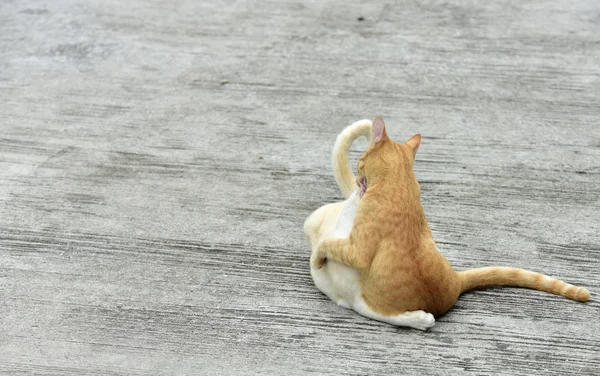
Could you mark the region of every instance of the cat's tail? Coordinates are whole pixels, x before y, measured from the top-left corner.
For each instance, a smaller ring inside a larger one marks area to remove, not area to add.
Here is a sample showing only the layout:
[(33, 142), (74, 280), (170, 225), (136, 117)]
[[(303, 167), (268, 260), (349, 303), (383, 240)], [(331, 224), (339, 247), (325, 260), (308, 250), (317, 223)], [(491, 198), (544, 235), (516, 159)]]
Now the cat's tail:
[(347, 127), (338, 135), (332, 152), (333, 168), (334, 175), (337, 183), (345, 197), (348, 199), (357, 188), (356, 179), (350, 166), (348, 157), (350, 148), (353, 142), (358, 138), (362, 136), (366, 137), (370, 139), (372, 123), (370, 120), (360, 120)]
[(458, 276), (462, 282), (462, 292), (482, 288), (494, 286), (508, 286), (521, 287), (533, 289), (551, 293), (581, 302), (585, 302), (589, 300), (590, 294), (588, 290), (582, 287), (575, 286), (539, 273), (517, 268), (507, 267), (484, 267), (465, 271), (458, 272)]

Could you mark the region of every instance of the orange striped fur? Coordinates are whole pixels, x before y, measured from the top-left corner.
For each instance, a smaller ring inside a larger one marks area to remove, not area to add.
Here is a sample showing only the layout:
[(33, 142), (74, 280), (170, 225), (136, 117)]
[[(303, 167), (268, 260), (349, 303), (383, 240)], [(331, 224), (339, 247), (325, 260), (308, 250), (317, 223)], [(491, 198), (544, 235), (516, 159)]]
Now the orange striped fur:
[(485, 267), (466, 271), (458, 272), (459, 277), (462, 281), (462, 290), (463, 292), (475, 289), (501, 285), (529, 288), (551, 293), (557, 295), (581, 302), (585, 302), (589, 300), (590, 294), (585, 288), (572, 285), (562, 281), (550, 277), (546, 275), (518, 268), (504, 267)]

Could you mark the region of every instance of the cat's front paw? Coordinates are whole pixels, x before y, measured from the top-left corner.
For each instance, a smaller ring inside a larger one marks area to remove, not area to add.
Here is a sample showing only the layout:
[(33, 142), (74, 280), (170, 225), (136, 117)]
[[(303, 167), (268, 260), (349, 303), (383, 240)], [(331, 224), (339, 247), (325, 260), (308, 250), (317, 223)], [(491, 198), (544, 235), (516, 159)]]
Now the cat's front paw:
[(313, 269), (318, 270), (322, 268), (325, 264), (326, 262), (326, 258), (320, 257), (312, 257), (311, 260), (311, 266)]

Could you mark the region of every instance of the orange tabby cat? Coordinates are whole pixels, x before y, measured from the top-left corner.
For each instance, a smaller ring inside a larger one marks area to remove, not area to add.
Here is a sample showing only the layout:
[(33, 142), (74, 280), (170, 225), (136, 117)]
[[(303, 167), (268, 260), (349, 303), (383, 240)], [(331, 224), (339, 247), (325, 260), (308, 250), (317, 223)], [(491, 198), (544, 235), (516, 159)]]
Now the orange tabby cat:
[[(472, 289), (500, 285), (525, 287), (549, 292), (582, 302), (588, 301), (590, 294), (585, 288), (573, 286), (541, 274), (516, 268), (502, 267), (487, 267), (460, 272), (456, 272), (438, 250), (430, 232), (420, 200), (420, 187), (414, 175), (413, 166), (416, 152), (420, 144), (421, 136), (416, 134), (404, 144), (397, 144), (388, 137), (382, 117), (378, 117), (372, 122), (370, 146), (359, 160), (357, 184), (361, 191), (347, 201), (356, 203), (348, 236), (335, 238), (311, 235), (311, 239), (320, 239), (313, 249), (312, 268), (321, 269), (327, 261), (343, 264), (357, 272), (358, 288), (360, 301), (354, 309), (365, 315), (382, 321), (424, 329), (433, 326), (434, 320), (431, 314), (438, 316), (447, 312), (455, 303), (460, 294)], [(319, 223), (310, 218), (305, 227), (307, 234), (318, 234), (319, 226), (310, 227), (311, 223)], [(347, 198), (351, 190), (341, 185)]]

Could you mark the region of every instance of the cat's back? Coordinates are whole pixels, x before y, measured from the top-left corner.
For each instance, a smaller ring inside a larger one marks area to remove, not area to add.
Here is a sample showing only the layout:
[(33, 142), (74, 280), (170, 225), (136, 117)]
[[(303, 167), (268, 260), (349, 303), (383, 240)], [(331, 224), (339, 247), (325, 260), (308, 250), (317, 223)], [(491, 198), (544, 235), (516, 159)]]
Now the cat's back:
[(456, 273), (443, 255), (439, 253), (433, 239), (425, 235), (421, 239), (416, 241), (411, 247), (406, 245), (412, 243), (403, 238), (399, 241), (393, 237), (382, 240), (379, 250), (373, 259), (369, 272), (361, 280), (363, 296), (366, 302), (380, 313), (393, 315), (408, 311), (422, 310), (437, 315), (441, 315), (448, 311), (457, 300), (461, 290), (460, 281)]

